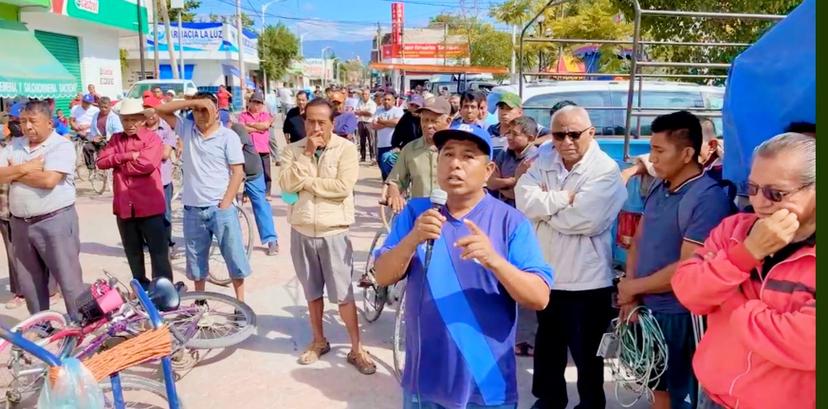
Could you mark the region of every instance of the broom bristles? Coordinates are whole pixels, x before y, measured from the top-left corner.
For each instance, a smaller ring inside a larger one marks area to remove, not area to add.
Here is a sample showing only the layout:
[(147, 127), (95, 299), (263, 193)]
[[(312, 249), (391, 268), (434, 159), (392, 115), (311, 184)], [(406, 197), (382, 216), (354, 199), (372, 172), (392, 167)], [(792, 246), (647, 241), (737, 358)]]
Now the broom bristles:
[[(148, 361), (170, 355), (172, 350), (171, 336), (168, 327), (163, 327), (145, 332), (120, 344), (113, 348), (96, 354), (82, 363), (88, 368), (96, 380), (100, 381), (112, 374)], [(60, 372), (63, 367), (51, 367), (49, 371), (50, 384), (54, 384)]]

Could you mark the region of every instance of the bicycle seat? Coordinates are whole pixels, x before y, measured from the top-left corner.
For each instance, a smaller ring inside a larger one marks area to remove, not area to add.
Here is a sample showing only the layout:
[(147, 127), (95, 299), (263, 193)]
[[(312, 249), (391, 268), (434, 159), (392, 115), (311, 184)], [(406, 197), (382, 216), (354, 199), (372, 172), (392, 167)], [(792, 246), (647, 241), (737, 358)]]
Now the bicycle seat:
[(169, 279), (161, 277), (152, 280), (147, 290), (148, 297), (149, 297), (153, 304), (159, 311), (164, 312), (172, 311), (178, 309), (180, 302), (180, 297), (178, 289)]

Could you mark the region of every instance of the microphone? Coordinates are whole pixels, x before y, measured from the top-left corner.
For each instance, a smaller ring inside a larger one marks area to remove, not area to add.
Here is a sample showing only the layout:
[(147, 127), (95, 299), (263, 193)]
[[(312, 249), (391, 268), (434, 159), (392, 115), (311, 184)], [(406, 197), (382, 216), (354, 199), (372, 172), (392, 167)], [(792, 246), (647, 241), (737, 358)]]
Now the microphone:
[[(447, 199), (447, 194), (443, 189), (436, 188), (431, 191), (430, 200), (432, 205), (432, 209), (438, 210), (446, 205)], [(432, 251), (433, 249), (434, 241), (435, 240), (431, 239), (427, 241), (426, 246), (425, 268), (426, 272), (430, 263)]]

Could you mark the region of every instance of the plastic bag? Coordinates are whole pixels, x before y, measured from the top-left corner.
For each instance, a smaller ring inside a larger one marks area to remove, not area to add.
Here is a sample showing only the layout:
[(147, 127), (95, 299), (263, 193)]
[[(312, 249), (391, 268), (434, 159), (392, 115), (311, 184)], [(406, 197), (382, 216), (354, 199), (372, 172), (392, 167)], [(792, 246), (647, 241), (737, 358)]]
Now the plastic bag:
[(41, 391), (38, 401), (37, 409), (104, 409), (104, 398), (101, 389), (91, 373), (81, 362), (74, 358), (68, 358), (63, 361), (63, 366), (53, 385), (47, 381)]

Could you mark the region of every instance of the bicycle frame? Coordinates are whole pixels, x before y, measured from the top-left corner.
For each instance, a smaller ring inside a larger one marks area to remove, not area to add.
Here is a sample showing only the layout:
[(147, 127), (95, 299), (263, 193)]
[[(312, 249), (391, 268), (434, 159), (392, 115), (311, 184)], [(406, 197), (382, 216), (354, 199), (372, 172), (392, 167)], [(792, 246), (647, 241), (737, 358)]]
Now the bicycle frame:
[[(31, 354), (51, 367), (62, 365), (62, 360), (44, 348), (25, 338), (21, 334), (12, 332), (0, 324), (0, 338), (4, 339), (14, 345)], [(138, 281), (133, 279), (130, 284), (146, 312), (152, 326), (157, 329), (162, 326), (163, 322), (159, 313)], [(169, 409), (178, 409), (179, 405), (172, 368), (170, 356), (166, 356), (161, 359)], [(115, 409), (123, 409), (125, 406), (119, 373), (110, 374)]]

